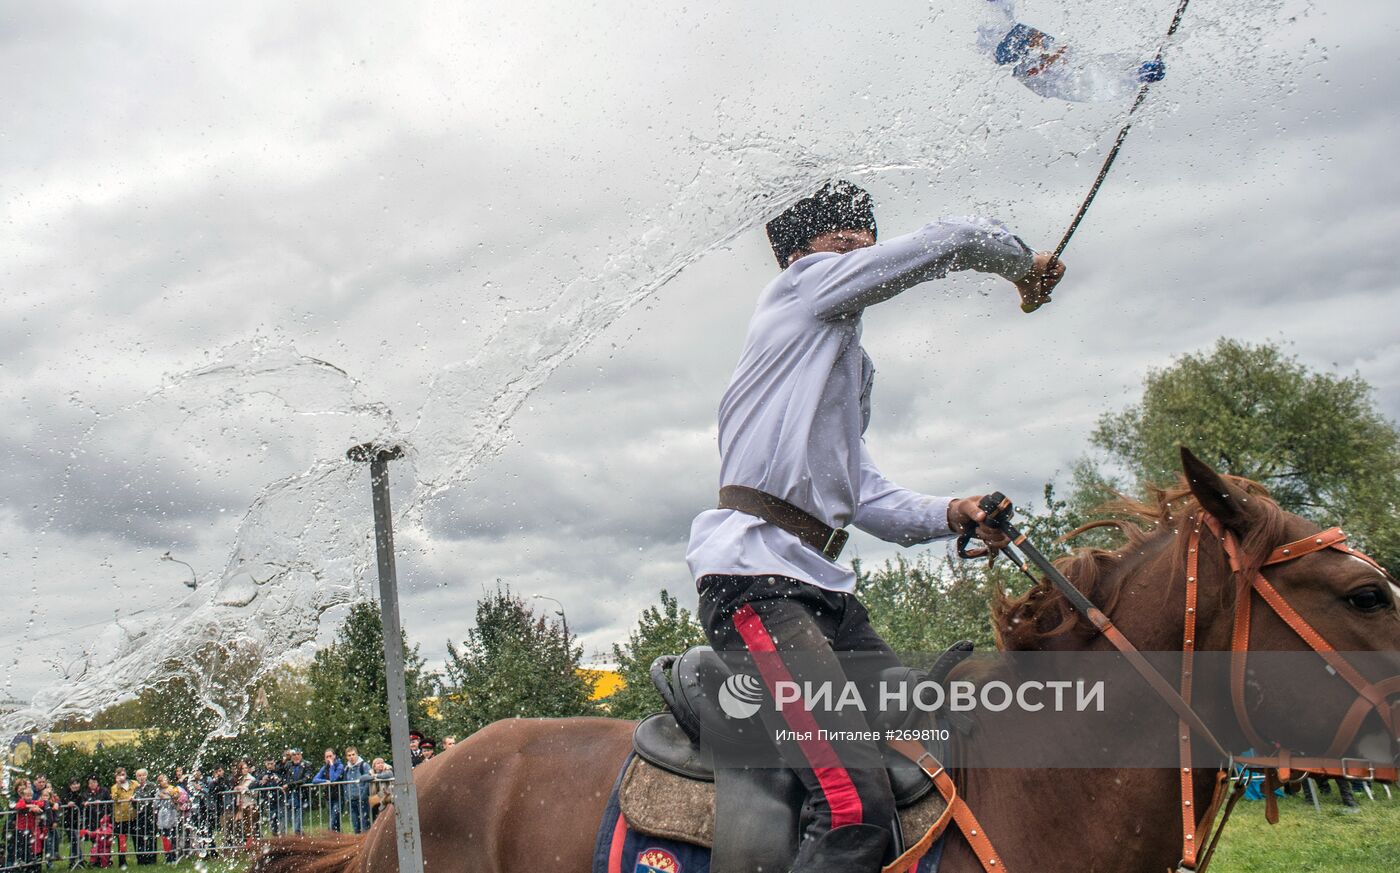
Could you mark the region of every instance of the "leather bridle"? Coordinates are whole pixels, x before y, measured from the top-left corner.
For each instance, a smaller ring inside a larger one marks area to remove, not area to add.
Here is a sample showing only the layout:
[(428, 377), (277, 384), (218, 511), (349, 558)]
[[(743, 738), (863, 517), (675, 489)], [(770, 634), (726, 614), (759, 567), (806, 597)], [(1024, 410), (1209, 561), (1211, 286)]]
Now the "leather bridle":
[[(1389, 574), (1376, 561), (1345, 544), (1346, 535), (1338, 526), (1275, 548), (1258, 568), (1246, 573), (1243, 551), (1236, 536), (1204, 510), (1195, 517), (1187, 550), (1182, 674), (1179, 699), (1189, 710), (1196, 636), (1198, 565), (1203, 526), (1220, 540), (1236, 584), (1230, 663), (1231, 698), (1238, 727), (1256, 750), (1273, 748), (1273, 755), (1232, 756), (1198, 719), (1179, 721), (1183, 834), (1182, 860), (1176, 870), (1204, 873), (1228, 816), (1245, 787), (1241, 778), (1207, 847), (1203, 850), (1230, 781), (1231, 764), (1265, 774), (1266, 819), (1277, 822), (1277, 807), (1273, 789), (1292, 778), (1293, 773), (1397, 782), (1397, 767), (1344, 757), (1369, 713), (1377, 714), (1394, 743), (1400, 742), (1400, 700), (1389, 704), (1389, 697), (1400, 694), (1400, 674), (1371, 684), (1264, 578), (1262, 567), (1280, 564), (1330, 549), (1364, 561), (1389, 581)], [(1358, 696), (1342, 720), (1327, 751), (1320, 757), (1296, 756), (1277, 743), (1268, 742), (1257, 732), (1249, 715), (1244, 692), (1253, 605), (1255, 594), (1327, 663), (1329, 670), (1350, 684)], [(1194, 793), (1191, 747), (1193, 725), (1225, 759), (1226, 765), (1218, 769), (1212, 798), (1198, 829), (1193, 803)]]
[[(1395, 744), (1400, 742), (1400, 701), (1387, 702), (1400, 693), (1400, 674), (1372, 684), (1361, 675), (1265, 578), (1261, 569), (1331, 549), (1366, 562), (1390, 582), (1390, 576), (1376, 561), (1345, 544), (1346, 535), (1337, 527), (1276, 547), (1257, 569), (1246, 571), (1243, 550), (1236, 536), (1204, 509), (1194, 517), (1187, 547), (1181, 678), (1177, 688), (1155, 669), (1102, 611), (1093, 605), (1047, 562), (1040, 565), (1068, 600), (1126, 659), (1179, 717), (1182, 854), (1174, 873), (1205, 873), (1233, 808), (1243, 794), (1251, 771), (1264, 774), (1267, 819), (1274, 824), (1279, 818), (1274, 790), (1297, 774), (1395, 782), (1400, 780), (1395, 765), (1344, 757), (1369, 713), (1377, 714)], [(1351, 685), (1357, 696), (1343, 718), (1327, 751), (1320, 757), (1295, 755), (1279, 744), (1266, 741), (1254, 727), (1243, 695), (1255, 594), (1328, 664), (1329, 670)], [(1231, 699), (1238, 727), (1255, 750), (1272, 749), (1274, 754), (1233, 755), (1191, 706), (1198, 608), (1198, 570), (1203, 527), (1219, 539), (1236, 585), (1230, 660)], [(898, 741), (889, 744), (927, 771), (948, 804), (943, 819), (956, 821), (986, 873), (1003, 873), (1005, 865), (943, 767), (917, 743)], [(1191, 749), (1194, 735), (1202, 736), (1220, 755), (1208, 806), (1198, 818), (1195, 806), (1195, 771)], [(1030, 553), (1034, 549), (1008, 524), (1004, 528), (1013, 533), (1012, 545)], [(903, 871), (904, 867), (892, 865), (885, 872)], [(1029, 566), (1022, 560), (1021, 569), (1029, 575)]]

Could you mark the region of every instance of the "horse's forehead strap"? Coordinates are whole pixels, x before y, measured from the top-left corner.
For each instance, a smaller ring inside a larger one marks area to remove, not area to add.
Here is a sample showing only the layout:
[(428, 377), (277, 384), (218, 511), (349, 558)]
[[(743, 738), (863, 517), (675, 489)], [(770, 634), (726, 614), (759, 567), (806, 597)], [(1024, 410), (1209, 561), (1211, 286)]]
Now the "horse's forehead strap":
[(1345, 545), (1346, 535), (1339, 527), (1334, 527), (1316, 534), (1301, 538), (1276, 548), (1263, 563), (1265, 566), (1284, 562), (1329, 548), (1337, 548), (1348, 553), (1355, 553), (1350, 547)]
[[(1285, 544), (1273, 550), (1261, 566), (1269, 566), (1289, 561), (1331, 548), (1364, 562), (1387, 578), (1391, 576), (1377, 561), (1346, 544), (1347, 534), (1339, 527), (1334, 527)], [(1243, 564), (1237, 539), (1229, 534), (1215, 517), (1206, 512), (1204, 521), (1222, 540), (1233, 569), (1238, 572)]]

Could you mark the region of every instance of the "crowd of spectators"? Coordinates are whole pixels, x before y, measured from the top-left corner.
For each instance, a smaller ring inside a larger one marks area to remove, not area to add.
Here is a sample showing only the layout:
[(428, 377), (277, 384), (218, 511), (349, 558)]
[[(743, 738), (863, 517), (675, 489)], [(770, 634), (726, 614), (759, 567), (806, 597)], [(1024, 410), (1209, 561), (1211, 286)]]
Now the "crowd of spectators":
[[(73, 779), (66, 787), (50, 785), (44, 774), (13, 779), (3, 816), (3, 870), (35, 870), (65, 863), (68, 868), (118, 866), (125, 870), (131, 857), (140, 865), (173, 863), (189, 855), (209, 856), (249, 846), (262, 835), (302, 834), (306, 827), (341, 831), (344, 817), (355, 834), (365, 831), (392, 801), (393, 770), (382, 757), (367, 762), (352, 745), (345, 747), (343, 758), (332, 748), (324, 749), (320, 765), (307, 761), (300, 749), (287, 748), (281, 758), (256, 762), (245, 758), (204, 772), (176, 767), (168, 774), (116, 767), (110, 785), (94, 773), (85, 780)], [(416, 732), (410, 737), (410, 757), (414, 767), (434, 756), (437, 744)], [(443, 747), (453, 746), (453, 738), (447, 737)]]

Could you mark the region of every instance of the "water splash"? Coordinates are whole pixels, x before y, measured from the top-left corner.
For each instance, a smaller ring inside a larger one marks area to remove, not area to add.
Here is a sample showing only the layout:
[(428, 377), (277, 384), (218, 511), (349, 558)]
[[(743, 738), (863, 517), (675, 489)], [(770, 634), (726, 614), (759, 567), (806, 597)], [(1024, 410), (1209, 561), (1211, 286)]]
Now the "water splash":
[[(366, 559), (361, 543), (371, 535), (366, 520), (363, 472), (337, 456), (355, 438), (378, 439), (396, 430), (388, 408), (365, 401), (356, 382), (335, 366), (297, 353), (285, 339), (261, 336), (220, 350), (209, 365), (172, 377), (148, 397), (95, 420), (79, 440), (65, 479), (84, 480), (83, 471), (100, 470), (107, 481), (123, 483), (116, 499), (61, 492), (58, 503), (71, 514), (81, 505), (125, 528), (182, 514), (161, 499), (159, 483), (172, 477), (211, 475), (269, 444), (260, 438), (274, 432), (313, 461), (304, 469), (276, 478), (261, 489), (227, 536), (234, 543), (222, 572), (179, 602), (119, 618), (92, 638), (65, 679), (37, 693), (29, 707), (6, 715), (3, 729), (13, 731), (71, 716), (86, 716), (169, 678), (189, 679), (207, 708), (217, 716), (216, 733), (234, 732), (247, 708), (246, 690), (265, 668), (315, 636), (318, 619), (328, 609), (363, 596), (359, 583)], [(121, 494), (149, 495), (123, 504)]]
[[(38, 693), (29, 707), (0, 719), (0, 730), (12, 731), (94, 712), (169, 677), (193, 679), (207, 707), (219, 716), (216, 733), (235, 733), (247, 710), (247, 685), (289, 652), (314, 639), (324, 612), (365, 595), (364, 576), (373, 558), (364, 469), (344, 460), (345, 447), (367, 441), (404, 444), (409, 454), (395, 466), (397, 512), (408, 521), (418, 519), (435, 495), (464, 486), (504, 444), (512, 418), (533, 391), (612, 323), (684, 270), (830, 177), (926, 173), (949, 185), (978, 179), (984, 162), (1025, 172), (1099, 148), (1127, 106), (1068, 107), (1032, 98), (975, 55), (973, 0), (965, 10), (938, 3), (918, 28), (942, 41), (927, 63), (879, 59), (919, 85), (890, 86), (873, 73), (818, 90), (789, 112), (752, 96), (722, 96), (709, 108), (694, 111), (686, 129), (657, 135), (654, 161), (637, 172), (652, 181), (604, 250), (573, 252), (571, 281), (521, 277), (513, 264), (482, 280), (473, 297), (494, 322), (473, 358), (425, 373), (430, 389), (408, 428), (341, 368), (300, 354), (286, 336), (261, 336), (218, 350), (207, 365), (173, 376), (147, 398), (93, 418), (69, 464), (47, 524), (56, 530), (81, 526), (80, 515), (109, 515), (108, 523), (127, 534), (150, 527), (150, 540), (166, 543), (192, 507), (161, 503), (162, 482), (218, 480), (231, 468), (268, 470), (263, 488), (246, 496), (247, 511), (204, 538), (229, 545), (221, 573), (184, 600), (119, 620), (100, 632), (65, 679)], [(1297, 66), (1298, 58), (1279, 58), (1266, 39), (1290, 3), (1250, 3), (1247, 21), (1226, 3), (1196, 9), (1176, 48), (1171, 86), (1186, 77), (1190, 57), (1211, 56), (1214, 73), (1243, 89), (1277, 88), (1277, 70)], [(1162, 27), (1160, 3), (1126, 2), (1114, 17), (1100, 16), (1097, 4), (1081, 9), (1021, 4), (1087, 43), (1151, 49)], [(1146, 108), (1143, 126), (1175, 107), (1165, 87)], [(538, 262), (555, 241), (522, 250), (518, 262)], [(840, 112), (807, 111), (832, 94), (841, 96)]]

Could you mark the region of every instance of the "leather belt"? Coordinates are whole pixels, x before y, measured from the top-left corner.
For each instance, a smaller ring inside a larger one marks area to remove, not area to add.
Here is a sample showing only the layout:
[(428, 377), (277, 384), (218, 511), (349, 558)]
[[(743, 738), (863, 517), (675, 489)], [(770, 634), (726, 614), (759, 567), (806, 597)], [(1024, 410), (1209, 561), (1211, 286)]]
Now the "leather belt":
[(718, 508), (734, 510), (757, 517), (795, 536), (805, 544), (819, 552), (829, 560), (835, 562), (839, 557), (849, 537), (849, 532), (840, 528), (833, 528), (805, 511), (782, 499), (757, 489), (740, 485), (727, 485), (720, 488)]

